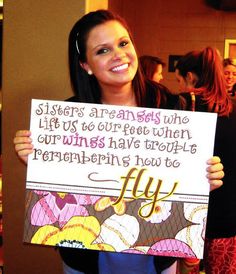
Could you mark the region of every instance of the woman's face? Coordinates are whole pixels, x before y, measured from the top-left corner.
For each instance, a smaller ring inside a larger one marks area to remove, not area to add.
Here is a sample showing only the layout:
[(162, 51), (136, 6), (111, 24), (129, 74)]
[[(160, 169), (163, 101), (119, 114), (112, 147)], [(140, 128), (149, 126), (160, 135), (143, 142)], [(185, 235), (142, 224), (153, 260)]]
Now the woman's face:
[(87, 48), (86, 52), (87, 62), (82, 65), (88, 72), (92, 72), (97, 79), (102, 89), (106, 87), (121, 87), (132, 81), (137, 71), (138, 65), (138, 61), (135, 49), (127, 31), (118, 21), (113, 20), (97, 26), (92, 29), (89, 34), (87, 41)]
[(152, 80), (158, 83), (163, 79), (163, 73), (162, 75), (163, 67), (161, 64), (158, 64), (154, 73), (153, 76)]
[(181, 75), (180, 74), (178, 69), (175, 70), (175, 75), (179, 86), (178, 90), (179, 91), (175, 93), (182, 93), (187, 92), (188, 88), (188, 84), (186, 79)]
[(187, 77), (183, 77), (180, 73), (178, 69), (175, 70), (175, 75), (178, 83), (179, 85), (179, 92), (177, 92), (178, 94), (183, 93), (191, 92), (189, 91), (194, 88), (198, 80), (198, 78), (196, 74), (192, 72), (188, 72), (186, 76)]
[(227, 90), (230, 91), (232, 90), (234, 84), (236, 84), (236, 67), (232, 65), (228, 65), (224, 67), (224, 74), (226, 82)]

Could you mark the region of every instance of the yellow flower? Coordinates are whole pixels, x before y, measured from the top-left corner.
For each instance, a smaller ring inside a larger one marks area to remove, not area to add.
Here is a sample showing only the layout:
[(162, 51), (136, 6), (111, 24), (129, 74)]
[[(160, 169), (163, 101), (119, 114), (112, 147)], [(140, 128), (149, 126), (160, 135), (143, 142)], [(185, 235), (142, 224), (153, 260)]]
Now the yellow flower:
[(126, 210), (126, 202), (134, 200), (132, 199), (121, 199), (123, 200), (119, 203), (114, 205), (116, 198), (106, 197), (101, 197), (95, 204), (95, 210), (98, 211), (102, 211), (111, 206), (113, 207), (115, 213), (120, 216), (124, 214)]
[(102, 243), (93, 244), (94, 241), (98, 236), (100, 232), (100, 225), (98, 221), (95, 217), (91, 216), (86, 217), (82, 216), (75, 216), (70, 219), (64, 227), (58, 228), (54, 226), (50, 225), (46, 225), (40, 228), (34, 235), (31, 240), (31, 243), (46, 245), (70, 247), (99, 250), (110, 251), (114, 251), (114, 248), (107, 244), (100, 244)]

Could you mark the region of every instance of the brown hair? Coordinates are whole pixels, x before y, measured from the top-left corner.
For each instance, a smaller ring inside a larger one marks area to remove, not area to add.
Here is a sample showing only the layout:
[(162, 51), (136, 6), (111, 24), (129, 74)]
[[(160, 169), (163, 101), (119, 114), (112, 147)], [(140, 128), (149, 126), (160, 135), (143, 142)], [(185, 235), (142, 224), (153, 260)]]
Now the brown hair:
[(223, 67), (225, 67), (229, 65), (231, 65), (235, 67), (236, 67), (236, 59), (228, 58), (227, 58), (223, 60)]
[(192, 51), (180, 58), (175, 68), (178, 69), (179, 73), (182, 77), (186, 78), (188, 72), (192, 72), (196, 74), (198, 78), (198, 80), (195, 85), (194, 89), (188, 91), (193, 92), (197, 95), (197, 94), (201, 95), (203, 100), (208, 106), (208, 111), (213, 112), (217, 112), (221, 116), (229, 114), (232, 108), (232, 104), (230, 99), (227, 94), (224, 75), (223, 71), (222, 60), (218, 52), (218, 50), (210, 47), (207, 47), (201, 51)]
[(157, 65), (162, 65), (164, 68), (165, 64), (159, 57), (147, 55), (144, 55), (140, 57), (139, 58), (140, 65), (142, 69), (145, 76), (150, 80), (152, 80), (157, 67)]

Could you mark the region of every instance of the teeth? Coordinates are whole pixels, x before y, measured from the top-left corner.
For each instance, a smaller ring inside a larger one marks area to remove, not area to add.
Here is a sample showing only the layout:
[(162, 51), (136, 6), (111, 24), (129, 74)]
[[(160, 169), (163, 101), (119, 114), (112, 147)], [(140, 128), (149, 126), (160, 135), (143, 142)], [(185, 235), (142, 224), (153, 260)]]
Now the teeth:
[(123, 64), (123, 65), (113, 68), (112, 71), (118, 71), (128, 68), (128, 64)]

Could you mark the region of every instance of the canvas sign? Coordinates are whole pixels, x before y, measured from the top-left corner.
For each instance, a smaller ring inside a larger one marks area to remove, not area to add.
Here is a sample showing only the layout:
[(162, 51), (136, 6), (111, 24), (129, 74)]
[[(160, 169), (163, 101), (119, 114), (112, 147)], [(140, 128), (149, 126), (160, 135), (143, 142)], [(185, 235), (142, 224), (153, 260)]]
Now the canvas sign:
[(32, 99), (30, 128), (32, 135), (34, 150), (28, 161), (26, 185), (26, 210), (24, 234), (24, 241), (28, 243), (55, 246), (63, 246), (116, 252), (194, 258), (202, 258), (209, 193), (209, 186), (206, 176), (206, 162), (213, 154), (216, 119), (216, 114), (197, 112), (92, 104)]

